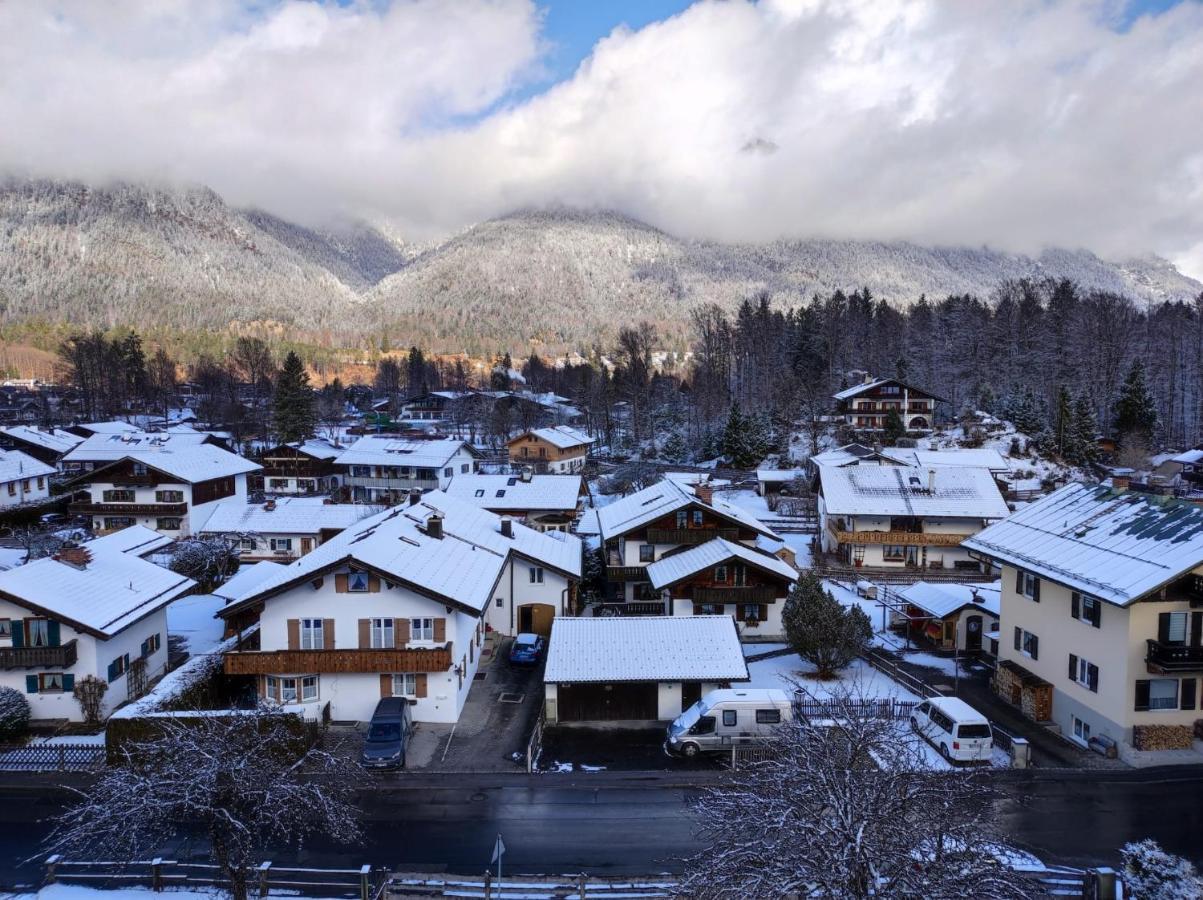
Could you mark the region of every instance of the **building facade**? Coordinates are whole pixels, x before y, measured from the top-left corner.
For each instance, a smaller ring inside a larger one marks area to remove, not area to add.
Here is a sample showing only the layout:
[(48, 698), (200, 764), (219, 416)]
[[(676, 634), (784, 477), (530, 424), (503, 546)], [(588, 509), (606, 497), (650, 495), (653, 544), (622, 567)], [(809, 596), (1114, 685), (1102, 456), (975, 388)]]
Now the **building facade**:
[(883, 431), (891, 412), (897, 413), (907, 431), (923, 432), (932, 430), (936, 403), (943, 399), (896, 379), (888, 378), (876, 378), (866, 375), (861, 383), (834, 394), (837, 414), (849, 428), (859, 431)]

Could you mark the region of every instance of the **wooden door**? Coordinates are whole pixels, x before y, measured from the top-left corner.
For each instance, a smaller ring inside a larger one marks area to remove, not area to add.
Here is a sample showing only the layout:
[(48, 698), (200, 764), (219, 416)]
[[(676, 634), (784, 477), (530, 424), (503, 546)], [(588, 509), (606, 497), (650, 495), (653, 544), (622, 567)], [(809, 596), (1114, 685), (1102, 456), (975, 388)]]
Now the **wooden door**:
[(555, 607), (549, 604), (525, 604), (518, 608), (519, 633), (534, 633), (546, 637), (550, 636), (552, 623), (555, 613)]

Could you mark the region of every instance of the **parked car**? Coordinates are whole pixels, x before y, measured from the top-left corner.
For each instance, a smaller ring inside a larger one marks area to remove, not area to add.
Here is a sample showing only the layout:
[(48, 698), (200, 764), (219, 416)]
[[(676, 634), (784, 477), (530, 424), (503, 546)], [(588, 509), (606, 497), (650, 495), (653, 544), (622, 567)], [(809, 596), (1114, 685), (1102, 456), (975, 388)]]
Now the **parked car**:
[(520, 633), (515, 638), (510, 649), (509, 660), (512, 665), (537, 665), (544, 651), (545, 643), (543, 637), (530, 633)]
[(992, 730), (988, 720), (961, 699), (953, 697), (938, 697), (921, 702), (912, 711), (910, 723), (913, 730), (937, 747), (943, 757), (949, 761), (968, 762), (987, 761), (991, 759), (993, 747)]
[(700, 753), (729, 751), (731, 746), (752, 742), (768, 735), (782, 723), (793, 720), (793, 708), (785, 692), (774, 689), (724, 689), (712, 691), (680, 715), (668, 728), (664, 748), (669, 754), (692, 758)]
[(361, 755), (361, 765), (370, 768), (401, 768), (405, 766), (408, 741), (413, 725), (409, 702), (404, 698), (382, 698), (378, 703), (370, 722)]

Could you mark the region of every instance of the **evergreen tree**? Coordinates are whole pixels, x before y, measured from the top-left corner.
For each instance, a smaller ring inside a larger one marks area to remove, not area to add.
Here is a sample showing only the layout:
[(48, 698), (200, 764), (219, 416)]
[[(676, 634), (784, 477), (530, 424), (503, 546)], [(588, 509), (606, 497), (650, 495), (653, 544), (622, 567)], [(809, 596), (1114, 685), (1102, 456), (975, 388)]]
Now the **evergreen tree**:
[(1069, 462), (1081, 466), (1089, 466), (1098, 459), (1097, 442), (1099, 430), (1092, 402), (1086, 393), (1082, 393), (1075, 399), (1071, 434), (1066, 455)]
[(1061, 385), (1058, 391), (1057, 404), (1053, 425), (1055, 444), (1055, 453), (1062, 458), (1067, 458), (1067, 449), (1073, 438), (1073, 407), (1070, 393), (1065, 386)]
[(510, 354), (507, 351), (495, 364), (490, 377), (490, 389), (500, 391), (506, 391), (512, 388), (510, 373), (513, 367), (512, 359)]
[(885, 420), (883, 434), (884, 442), (888, 445), (895, 445), (898, 440), (906, 436), (906, 429), (899, 411), (895, 408), (891, 407), (888, 411)]
[(1115, 409), (1114, 426), (1118, 442), (1133, 441), (1151, 444), (1158, 419), (1156, 406), (1148, 387), (1143, 363), (1138, 359), (1132, 364), (1121, 388)]
[(747, 469), (756, 466), (764, 456), (769, 442), (766, 420), (759, 416), (743, 416), (738, 405), (732, 405), (723, 434), (721, 447), (722, 453), (733, 467)]
[(282, 442), (304, 441), (313, 435), (315, 422), (314, 397), (304, 365), (295, 352), (289, 351), (279, 375), (273, 405), (273, 422), (277, 438)]
[(820, 579), (810, 570), (802, 574), (785, 602), (782, 612), (783, 625), (789, 642), (802, 659), (816, 666), (818, 678), (825, 679), (833, 677), (837, 671), (846, 667), (866, 649), (872, 637), (872, 627), (867, 615), (857, 606), (846, 607), (824, 588)]

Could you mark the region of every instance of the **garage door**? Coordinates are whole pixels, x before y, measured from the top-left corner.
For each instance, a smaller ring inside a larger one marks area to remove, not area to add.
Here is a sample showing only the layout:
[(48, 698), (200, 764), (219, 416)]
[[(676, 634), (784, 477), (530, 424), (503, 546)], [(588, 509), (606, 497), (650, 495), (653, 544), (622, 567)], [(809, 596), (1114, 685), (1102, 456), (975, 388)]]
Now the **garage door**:
[(579, 683), (570, 685), (562, 684), (558, 685), (558, 719), (563, 722), (607, 721), (619, 720), (654, 720), (658, 718), (658, 687), (656, 683), (628, 683), (606, 684)]

